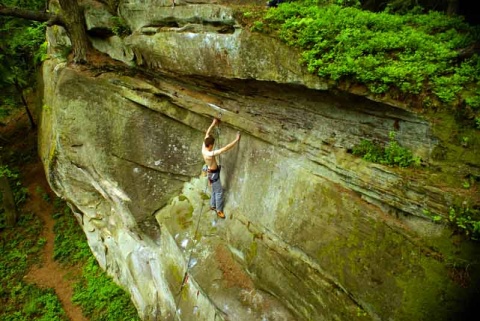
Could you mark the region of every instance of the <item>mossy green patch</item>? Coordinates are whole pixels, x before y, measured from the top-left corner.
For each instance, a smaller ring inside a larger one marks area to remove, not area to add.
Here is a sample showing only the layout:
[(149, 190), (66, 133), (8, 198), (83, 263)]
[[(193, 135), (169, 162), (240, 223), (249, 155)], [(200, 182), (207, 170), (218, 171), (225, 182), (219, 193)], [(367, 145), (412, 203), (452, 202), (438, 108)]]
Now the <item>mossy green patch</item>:
[(403, 290), (403, 295), (400, 309), (395, 313), (394, 319), (411, 320), (451, 320), (458, 311), (459, 306), (458, 301), (461, 291), (460, 287), (451, 281), (448, 276), (448, 272), (442, 263), (427, 257), (420, 257), (417, 263), (421, 269), (406, 271), (403, 275), (396, 277), (397, 285)]
[(258, 251), (258, 245), (256, 241), (253, 241), (250, 245), (250, 246), (246, 254), (246, 259), (247, 265), (249, 265), (253, 262), (257, 255)]
[(188, 228), (193, 224), (193, 219), (192, 221), (193, 216), (194, 208), (187, 197), (185, 195), (181, 195), (174, 200), (172, 208), (172, 214), (176, 219), (176, 221), (180, 228), (184, 230)]
[[(451, 175), (455, 175), (459, 178), (464, 178), (459, 176), (466, 176), (472, 168), (471, 166), (480, 167), (480, 159), (478, 151), (480, 150), (480, 136), (477, 130), (471, 127), (466, 126), (457, 120), (454, 115), (446, 112), (438, 112), (429, 116), (432, 126), (433, 134), (439, 138), (439, 143), (435, 147), (432, 153), (433, 160), (437, 166), (440, 166), (442, 172)], [(462, 185), (456, 184), (451, 187), (458, 187)], [(440, 182), (445, 181), (445, 179), (440, 178)]]
[(190, 285), (187, 283), (186, 283), (181, 287), (182, 291), (182, 299), (185, 301), (189, 300), (188, 299), (189, 289)]
[(172, 292), (177, 293), (180, 288), (180, 286), (183, 280), (184, 275), (181, 271), (179, 266), (172, 263), (167, 266), (165, 276)]
[(48, 167), (49, 173), (53, 172), (58, 156), (58, 152), (56, 144), (52, 142), (52, 143), (50, 146), (48, 157)]
[(182, 229), (186, 229), (190, 227), (193, 223), (193, 221), (184, 216), (178, 216), (177, 218), (177, 222), (180, 226)]

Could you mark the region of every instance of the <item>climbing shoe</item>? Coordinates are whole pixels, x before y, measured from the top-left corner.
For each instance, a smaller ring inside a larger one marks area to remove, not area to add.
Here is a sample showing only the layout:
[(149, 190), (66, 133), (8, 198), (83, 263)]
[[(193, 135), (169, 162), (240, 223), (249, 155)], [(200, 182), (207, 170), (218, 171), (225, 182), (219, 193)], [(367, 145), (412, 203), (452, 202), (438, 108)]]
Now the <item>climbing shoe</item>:
[(217, 209), (214, 207), (210, 207), (210, 210), (215, 211)]
[(217, 211), (217, 216), (223, 219), (225, 219), (225, 213), (224, 215), (223, 211)]

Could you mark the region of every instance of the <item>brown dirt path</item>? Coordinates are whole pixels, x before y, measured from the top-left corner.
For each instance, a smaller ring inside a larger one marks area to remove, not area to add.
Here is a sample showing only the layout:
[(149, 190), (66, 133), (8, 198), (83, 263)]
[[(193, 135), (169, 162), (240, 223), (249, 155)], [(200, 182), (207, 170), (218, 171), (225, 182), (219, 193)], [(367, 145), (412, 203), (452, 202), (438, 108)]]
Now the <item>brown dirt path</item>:
[(53, 205), (42, 197), (44, 193), (49, 193), (50, 199), (54, 200), (54, 194), (48, 185), (43, 167), (39, 158), (36, 154), (36, 140), (37, 138), (36, 131), (30, 130), (27, 115), (23, 112), (19, 112), (11, 118), (9, 122), (0, 125), (0, 133), (2, 152), (15, 151), (24, 151), (29, 150), (32, 155), (32, 160), (26, 162), (20, 166), (22, 177), (22, 183), (28, 190), (28, 197), (26, 203), (23, 208), (23, 211), (33, 213), (39, 216), (44, 223), (44, 228), (41, 236), (47, 240), (39, 264), (33, 267), (25, 277), (25, 280), (45, 288), (53, 288), (56, 294), (59, 298), (68, 317), (72, 321), (89, 321), (82, 314), (80, 307), (72, 303), (73, 286), (76, 278), (81, 272), (78, 267), (63, 266), (53, 260), (54, 238), (54, 219), (51, 217), (55, 210)]
[(53, 259), (54, 241), (55, 236), (54, 231), (54, 222), (52, 215), (55, 210), (52, 204), (44, 200), (38, 191), (38, 186), (43, 191), (48, 193), (53, 200), (53, 196), (46, 181), (43, 168), (39, 162), (27, 165), (23, 173), (26, 181), (24, 183), (28, 189), (29, 193), (29, 199), (25, 207), (25, 211), (31, 212), (37, 214), (44, 222), (44, 229), (41, 236), (47, 240), (43, 252), (43, 260), (40, 265), (33, 267), (25, 277), (27, 281), (34, 283), (41, 287), (53, 288), (58, 296), (69, 319), (73, 321), (89, 321), (82, 314), (80, 307), (73, 304), (71, 300), (73, 293), (73, 284), (75, 281), (75, 276), (79, 275), (80, 271), (77, 267), (70, 268), (62, 266)]

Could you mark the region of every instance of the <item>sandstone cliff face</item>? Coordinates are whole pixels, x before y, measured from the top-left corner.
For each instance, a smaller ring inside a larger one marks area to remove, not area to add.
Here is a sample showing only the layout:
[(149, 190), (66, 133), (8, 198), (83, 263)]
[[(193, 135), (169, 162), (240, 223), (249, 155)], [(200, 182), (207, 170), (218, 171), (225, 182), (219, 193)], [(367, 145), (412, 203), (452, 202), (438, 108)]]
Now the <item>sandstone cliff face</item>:
[[(52, 189), (70, 203), (101, 266), (130, 292), (143, 320), (448, 320), (460, 315), (474, 299), (478, 270), (476, 264), (469, 267), (470, 282), (459, 282), (462, 271), (458, 262), (472, 262), (478, 254), (475, 244), (458, 240), (446, 226), (433, 223), (424, 211), (444, 216), (458, 199), (478, 206), (478, 195), (444, 187), (447, 181), (480, 174), (478, 151), (451, 145), (445, 124), (409, 110), (346, 93), (331, 91), (324, 82), (306, 73), (298, 63), (298, 53), (273, 39), (242, 29), (226, 1), (176, 1), (174, 8), (171, 1), (120, 1), (118, 11), (133, 32), (123, 39), (111, 34), (109, 11), (97, 3), (86, 8), (87, 21), (94, 46), (126, 66), (112, 71), (71, 66), (55, 55), (67, 43), (60, 28), (49, 29), (52, 58), (44, 63), (45, 88), (39, 149)], [(215, 135), (220, 146), (232, 141), (237, 130), (243, 134), (239, 145), (219, 158), (226, 195), (226, 220), (218, 220), (208, 205), (209, 191), (205, 177), (201, 175), (201, 146), (204, 133), (214, 116), (223, 121)], [(365, 162), (349, 152), (363, 137), (387, 142), (390, 131), (395, 131), (397, 140), (423, 158), (429, 168), (403, 170)]]

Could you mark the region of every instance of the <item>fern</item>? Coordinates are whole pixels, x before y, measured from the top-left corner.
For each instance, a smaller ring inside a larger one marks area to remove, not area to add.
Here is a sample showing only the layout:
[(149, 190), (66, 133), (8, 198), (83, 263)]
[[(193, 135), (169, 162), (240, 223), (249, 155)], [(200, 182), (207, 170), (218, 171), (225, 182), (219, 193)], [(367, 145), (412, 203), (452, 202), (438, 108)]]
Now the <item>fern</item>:
[(307, 67), (308, 71), (321, 77), (337, 81), (352, 81), (363, 84), (373, 93), (397, 92), (402, 95), (417, 95), (428, 93), (445, 104), (454, 104), (464, 100), (477, 109), (480, 104), (480, 58), (476, 54), (460, 63), (456, 60), (459, 50), (472, 45), (480, 40), (480, 28), (468, 25), (459, 17), (449, 17), (439, 12), (422, 13), (418, 11), (407, 12), (402, 15), (385, 12), (375, 13), (358, 9), (356, 1), (322, 1), (298, 1), (282, 4), (277, 8), (268, 10), (261, 22), (263, 27), (254, 30), (276, 33), (286, 44), (302, 49), (302, 63)]

